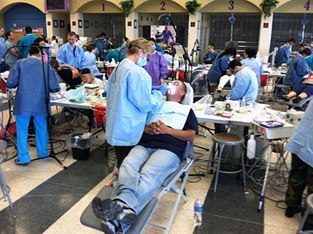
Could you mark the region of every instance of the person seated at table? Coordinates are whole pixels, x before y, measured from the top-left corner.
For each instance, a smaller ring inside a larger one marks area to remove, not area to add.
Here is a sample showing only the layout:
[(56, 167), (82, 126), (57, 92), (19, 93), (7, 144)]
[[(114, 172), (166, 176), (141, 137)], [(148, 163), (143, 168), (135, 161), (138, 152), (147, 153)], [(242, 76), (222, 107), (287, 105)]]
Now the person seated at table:
[(86, 50), (84, 53), (83, 63), (82, 67), (85, 68), (89, 68), (92, 74), (98, 74), (100, 73), (97, 67), (96, 62), (96, 55), (92, 52), (94, 48), (95, 47), (91, 44), (88, 44), (85, 46)]
[(50, 63), (51, 66), (55, 69), (62, 80), (62, 81), (70, 86), (70, 88), (74, 89), (76, 86), (81, 84), (82, 82), (82, 80), (80, 76), (81, 75), (79, 71), (75, 68), (68, 64), (62, 64), (60, 65), (57, 60), (51, 60)]
[(263, 68), (262, 65), (258, 59), (256, 59), (257, 51), (255, 48), (247, 48), (245, 51), (245, 59), (241, 60), (242, 65), (246, 67), (248, 67), (253, 71), (255, 72), (257, 78), (258, 84), (259, 86), (260, 84), (260, 78), (263, 72)]
[(258, 84), (255, 72), (254, 72), (249, 68), (242, 65), (241, 62), (240, 62), (236, 60), (232, 60), (228, 65), (228, 70), (235, 75), (235, 78), (233, 86), (231, 90), (230, 97), (229, 95), (230, 100), (242, 100), (244, 96), (245, 97), (247, 102), (252, 102), (256, 100), (258, 92)]
[(214, 51), (214, 46), (215, 45), (212, 44), (208, 45), (208, 49), (206, 54), (204, 55), (203, 62), (205, 64), (212, 64), (214, 62), (218, 55), (218, 53)]
[(154, 49), (154, 50), (150, 56), (149, 54), (149, 59), (148, 63), (144, 66), (144, 68), (152, 78), (152, 86), (157, 86), (161, 85), (163, 79), (167, 78), (168, 72), (168, 67), (166, 59), (162, 53), (157, 51), (155, 48), (156, 42), (153, 38), (150, 38), (149, 41)]
[(310, 73), (311, 72), (307, 62), (306, 58), (311, 55), (311, 50), (308, 48), (304, 48), (303, 50), (299, 51), (299, 55), (295, 59), (294, 61), (290, 63), (284, 82), (285, 83), (291, 86), (291, 88), (293, 88), (300, 84), (304, 76)]
[(105, 233), (115, 233), (120, 230), (124, 233), (136, 220), (138, 215), (155, 194), (162, 184), (165, 179), (178, 168), (188, 141), (193, 141), (198, 131), (197, 120), (195, 114), (190, 106), (180, 104), (184, 99), (187, 89), (185, 84), (178, 80), (170, 83), (167, 95), (167, 101), (159, 108), (148, 115), (148, 120), (143, 134), (137, 146), (135, 146), (124, 160), (119, 170), (117, 185), (113, 191), (112, 198), (101, 201), (100, 197), (93, 200), (93, 211), (98, 218), (102, 219), (103, 223), (102, 227)]
[(98, 78), (97, 78), (92, 74), (90, 69), (88, 68), (84, 68), (83, 70), (82, 68), (81, 75), (81, 81), (82, 79), (83, 83), (88, 84), (98, 84), (96, 85), (102, 86), (102, 80)]
[[(311, 97), (313, 94), (313, 74), (311, 74), (307, 77), (309, 78), (302, 79), (304, 80), (299, 84), (294, 87), (293, 90), (286, 95), (283, 96), (283, 98), (287, 101), (289, 101), (291, 99), (294, 104), (298, 104), (301, 100)], [(295, 99), (292, 99), (293, 98)]]

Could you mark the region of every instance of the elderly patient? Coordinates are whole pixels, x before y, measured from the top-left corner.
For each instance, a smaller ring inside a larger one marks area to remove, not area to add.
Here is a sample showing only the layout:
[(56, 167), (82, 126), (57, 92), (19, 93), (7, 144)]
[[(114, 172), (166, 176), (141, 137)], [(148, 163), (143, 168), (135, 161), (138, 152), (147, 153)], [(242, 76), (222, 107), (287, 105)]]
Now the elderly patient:
[(196, 117), (190, 106), (181, 104), (185, 96), (187, 88), (183, 82), (179, 81), (175, 81), (169, 84), (169, 90), (167, 94), (167, 101), (162, 104), (162, 106), (152, 112), (148, 115), (147, 124), (141, 139), (138, 144), (130, 152), (123, 162), (119, 170), (118, 182), (113, 192), (112, 199), (107, 199), (102, 201), (98, 198), (93, 199), (93, 209), (96, 216), (103, 220), (103, 231), (106, 233), (115, 233), (119, 231), (125, 232), (136, 220), (138, 215), (157, 191), (167, 177), (177, 169), (183, 156), (184, 150), (188, 141), (193, 141), (198, 130)]

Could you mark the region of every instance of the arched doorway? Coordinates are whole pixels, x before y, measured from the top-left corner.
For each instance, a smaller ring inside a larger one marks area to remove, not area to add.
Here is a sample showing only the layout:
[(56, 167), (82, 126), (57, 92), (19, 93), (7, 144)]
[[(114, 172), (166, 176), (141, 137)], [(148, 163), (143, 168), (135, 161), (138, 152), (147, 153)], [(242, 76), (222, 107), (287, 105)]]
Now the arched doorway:
[(30, 26), (34, 28), (41, 28), (43, 29), (43, 33), (46, 34), (46, 25), (45, 14), (42, 12), (37, 8), (29, 4), (21, 3), (19, 4), (15, 4), (11, 7), (3, 14), (4, 20), (4, 24), (5, 30), (10, 30), (13, 28), (22, 28), (28, 26)]

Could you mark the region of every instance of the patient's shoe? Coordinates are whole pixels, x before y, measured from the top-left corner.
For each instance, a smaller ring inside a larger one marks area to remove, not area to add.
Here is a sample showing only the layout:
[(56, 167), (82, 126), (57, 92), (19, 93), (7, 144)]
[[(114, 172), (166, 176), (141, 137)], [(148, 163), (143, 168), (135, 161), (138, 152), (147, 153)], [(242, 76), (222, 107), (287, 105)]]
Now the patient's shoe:
[(137, 218), (137, 213), (126, 204), (120, 200), (115, 200), (107, 199), (103, 201), (102, 205), (103, 209), (104, 217), (105, 220), (117, 220), (129, 225), (131, 225), (136, 222)]
[(114, 221), (108, 220), (110, 221), (106, 221), (102, 222), (102, 231), (106, 234), (110, 234), (123, 233), (121, 227), (121, 226), (118, 221)]
[(302, 100), (302, 98), (298, 96), (292, 100), (292, 103), (297, 104)]
[(92, 209), (96, 217), (102, 220), (104, 220), (104, 215), (102, 205), (102, 200), (100, 198), (96, 197), (92, 200)]
[(288, 206), (287, 207), (285, 211), (285, 216), (289, 218), (291, 218), (297, 213), (301, 212), (303, 209), (300, 205), (300, 207), (295, 207), (297, 208)]

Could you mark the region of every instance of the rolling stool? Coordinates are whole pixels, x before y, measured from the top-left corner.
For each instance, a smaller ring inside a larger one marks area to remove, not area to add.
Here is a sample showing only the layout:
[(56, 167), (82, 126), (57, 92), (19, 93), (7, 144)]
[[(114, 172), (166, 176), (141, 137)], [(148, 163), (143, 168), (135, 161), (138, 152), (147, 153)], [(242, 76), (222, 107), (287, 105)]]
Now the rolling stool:
[(1, 154), (1, 150), (5, 149), (6, 147), (6, 142), (4, 141), (0, 141), (0, 182), (1, 187), (3, 194), (3, 196), (0, 196), (0, 200), (5, 199), (7, 199), (12, 212), (13, 217), (15, 220), (16, 216), (13, 207), (12, 201), (9, 194), (10, 193), (10, 189), (7, 185), (6, 181), (1, 168), (1, 164), (3, 161), (3, 155)]
[(222, 157), (223, 150), (226, 145), (229, 146), (240, 146), (243, 144), (244, 140), (242, 137), (234, 134), (228, 133), (218, 133), (213, 136), (213, 142), (208, 166), (209, 171), (211, 171), (211, 167), (212, 167), (211, 163), (214, 159), (214, 155), (216, 144), (218, 144), (220, 148), (219, 150), (219, 154), (218, 159), (217, 158), (218, 164), (216, 170), (216, 175), (214, 187), (214, 192), (216, 192), (217, 185), (218, 181), (219, 173), (232, 174), (234, 174), (242, 172), (243, 175), (244, 191), (246, 191), (245, 167), (244, 164), (244, 151), (242, 152), (241, 157), (241, 167), (243, 167), (239, 170), (233, 171), (224, 171), (220, 170), (220, 168)]
[(307, 197), (306, 202), (306, 210), (301, 221), (301, 223), (297, 232), (299, 234), (313, 233), (313, 230), (307, 231), (302, 231), (302, 229), (307, 218), (309, 214), (313, 214), (313, 194), (311, 194)]

